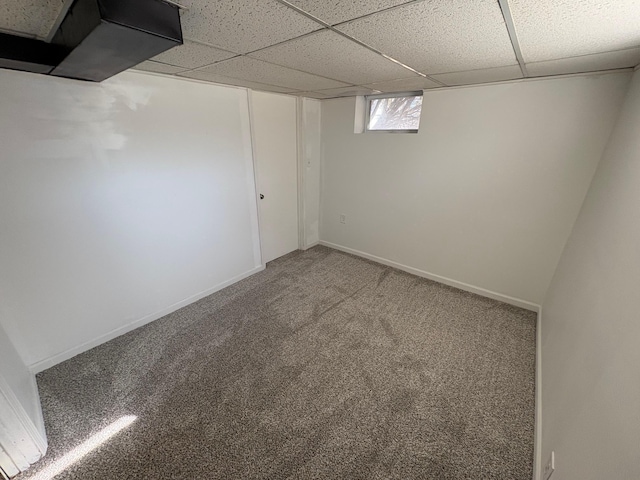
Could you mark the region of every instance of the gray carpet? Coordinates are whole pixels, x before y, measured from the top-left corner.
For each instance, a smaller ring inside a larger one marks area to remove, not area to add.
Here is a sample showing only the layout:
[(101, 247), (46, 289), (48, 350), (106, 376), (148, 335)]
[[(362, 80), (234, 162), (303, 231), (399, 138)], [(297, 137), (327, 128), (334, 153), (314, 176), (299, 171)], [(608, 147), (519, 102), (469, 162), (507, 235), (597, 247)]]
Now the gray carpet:
[(273, 262), (260, 273), (167, 316), (39, 374), (38, 379), (50, 444), (48, 456), (22, 479), (42, 470), (93, 434), (124, 415), (137, 415), (135, 422), (55, 478), (94, 479), (528, 479), (532, 477), (534, 413), (535, 314), (323, 247), (316, 247), (306, 252), (295, 252)]

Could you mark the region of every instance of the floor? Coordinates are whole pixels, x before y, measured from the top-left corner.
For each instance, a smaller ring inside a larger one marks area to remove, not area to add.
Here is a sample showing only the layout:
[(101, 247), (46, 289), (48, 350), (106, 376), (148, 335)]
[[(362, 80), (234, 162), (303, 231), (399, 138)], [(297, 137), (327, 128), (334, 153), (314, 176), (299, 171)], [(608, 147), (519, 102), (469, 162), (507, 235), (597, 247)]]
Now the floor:
[(59, 479), (312, 479), (531, 479), (533, 464), (534, 420), (535, 314), (324, 247), (316, 247), (305, 252), (295, 252), (270, 263), (266, 270), (152, 323), (91, 350), (37, 375), (49, 439), (49, 454), (22, 478), (48, 479), (60, 470)]

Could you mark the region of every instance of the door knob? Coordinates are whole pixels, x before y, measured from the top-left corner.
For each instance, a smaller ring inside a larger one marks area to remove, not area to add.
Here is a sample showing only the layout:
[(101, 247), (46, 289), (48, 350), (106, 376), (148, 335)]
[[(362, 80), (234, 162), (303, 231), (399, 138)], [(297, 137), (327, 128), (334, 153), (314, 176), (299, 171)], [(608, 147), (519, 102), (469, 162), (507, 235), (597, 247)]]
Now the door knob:
[(262, 194), (260, 194), (260, 199), (264, 199), (264, 195)]

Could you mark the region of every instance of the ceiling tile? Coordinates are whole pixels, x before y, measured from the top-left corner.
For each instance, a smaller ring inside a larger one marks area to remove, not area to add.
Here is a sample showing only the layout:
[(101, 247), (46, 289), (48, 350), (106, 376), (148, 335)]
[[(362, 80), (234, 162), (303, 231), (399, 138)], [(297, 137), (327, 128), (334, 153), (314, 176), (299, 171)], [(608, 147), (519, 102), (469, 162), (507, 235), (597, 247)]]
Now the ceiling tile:
[(367, 87), (384, 92), (402, 92), (415, 91), (440, 87), (441, 85), (426, 78), (417, 76), (415, 77), (402, 79), (365, 85)]
[(274, 0), (181, 0), (187, 8), (182, 14), (182, 26), (186, 37), (216, 46), (236, 53), (245, 53), (278, 43), (310, 32), (323, 27), (294, 10), (283, 5)]
[(321, 99), (331, 98), (331, 96), (329, 95), (318, 92), (296, 92), (295, 95), (297, 96), (310, 98)]
[(620, 51), (595, 54), (569, 58), (526, 64), (526, 67), (530, 76), (539, 76), (565, 74), (588, 72), (620, 68), (633, 67), (640, 64), (640, 48), (636, 48)]
[(185, 40), (184, 44), (173, 48), (151, 59), (167, 64), (183, 67), (187, 70), (204, 66), (236, 56), (236, 54), (201, 44)]
[(276, 85), (297, 90), (316, 90), (339, 87), (349, 85), (344, 83), (303, 72), (276, 65), (252, 58), (248, 57), (237, 57), (204, 68), (200, 70), (210, 73), (216, 74), (248, 81), (255, 81), (272, 85)]
[(43, 39), (48, 36), (64, 6), (66, 0), (3, 0), (0, 3), (0, 29), (13, 32), (17, 32), (32, 36), (36, 36)]
[(510, 66), (487, 69), (474, 70), (433, 75), (433, 78), (442, 82), (449, 86), (477, 84), (518, 79), (523, 78), (520, 66), (516, 65)]
[(353, 86), (349, 87), (329, 89), (318, 92), (328, 96), (325, 98), (331, 98), (351, 96), (364, 95), (368, 95), (372, 94), (379, 93), (378, 91), (366, 87), (358, 86)]
[(428, 74), (496, 67), (517, 64), (516, 59), (498, 2), (494, 0), (455, 1), (449, 0), (430, 0), (416, 3), (379, 13), (341, 25), (336, 28), (413, 68), (423, 73)]
[(275, 92), (278, 93), (288, 93), (295, 92), (295, 90), (261, 83), (236, 79), (200, 70), (195, 70), (178, 74), (178, 76), (182, 77), (195, 79), (213, 83), (249, 88), (254, 90)]
[(288, 2), (300, 8), (306, 12), (328, 23), (333, 25), (372, 13), (408, 2), (413, 0), (335, 0), (329, 1), (307, 0), (288, 0)]
[(525, 62), (535, 62), (624, 49), (640, 46), (640, 1), (633, 0), (509, 0), (510, 8)]
[(324, 30), (278, 45), (254, 53), (249, 56), (277, 64), (333, 78), (352, 84), (364, 84), (406, 77), (409, 71), (401, 66), (338, 34), (328, 30)]
[(185, 68), (169, 65), (152, 61), (145, 61), (133, 67), (133, 69), (145, 71), (158, 73), (173, 74), (184, 71)]

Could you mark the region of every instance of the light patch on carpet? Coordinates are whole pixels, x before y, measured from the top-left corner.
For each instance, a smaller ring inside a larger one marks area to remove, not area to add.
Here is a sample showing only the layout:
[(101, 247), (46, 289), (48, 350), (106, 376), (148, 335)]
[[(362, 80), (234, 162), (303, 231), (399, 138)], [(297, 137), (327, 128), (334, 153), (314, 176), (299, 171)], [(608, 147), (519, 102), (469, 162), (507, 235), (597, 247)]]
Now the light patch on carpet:
[(75, 448), (48, 466), (43, 470), (30, 477), (29, 480), (51, 480), (84, 457), (98, 448), (117, 434), (124, 429), (130, 426), (138, 417), (129, 415), (122, 417), (103, 429)]

